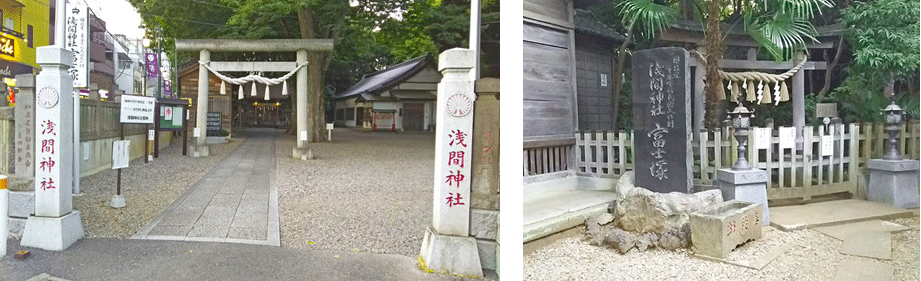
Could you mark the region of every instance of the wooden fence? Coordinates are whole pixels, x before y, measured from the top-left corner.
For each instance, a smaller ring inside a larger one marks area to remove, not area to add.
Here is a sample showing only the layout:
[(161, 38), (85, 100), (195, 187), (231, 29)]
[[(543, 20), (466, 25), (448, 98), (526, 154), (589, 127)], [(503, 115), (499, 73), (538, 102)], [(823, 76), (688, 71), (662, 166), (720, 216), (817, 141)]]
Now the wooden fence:
[(565, 138), (559, 138), (551, 140), (525, 141), (523, 145), (523, 172), (525, 176), (531, 176), (569, 170), (571, 166), (573, 154), (572, 149), (574, 144), (576, 144), (576, 140), (571, 138)]
[[(768, 187), (768, 197), (772, 199), (795, 198), (809, 199), (813, 196), (842, 192), (855, 193), (870, 159), (883, 157), (886, 137), (883, 124), (853, 124), (805, 127), (802, 133), (797, 134), (795, 143), (781, 149), (779, 129), (770, 129), (770, 138), (764, 138), (764, 143), (754, 144), (753, 140), (758, 129), (752, 128), (749, 132), (747, 158), (753, 167), (769, 171), (772, 177)], [(526, 145), (524, 155), (525, 176), (530, 176), (564, 170), (571, 166), (577, 174), (590, 176), (616, 178), (634, 168), (632, 132), (593, 131), (576, 133), (574, 145), (558, 145), (552, 146)], [(729, 127), (715, 132), (701, 132), (692, 143), (694, 185), (704, 186), (714, 185), (717, 170), (730, 167), (737, 160), (737, 144)], [(919, 145), (921, 141), (918, 122), (914, 121), (902, 127), (899, 137), (899, 150), (906, 159), (919, 159)]]

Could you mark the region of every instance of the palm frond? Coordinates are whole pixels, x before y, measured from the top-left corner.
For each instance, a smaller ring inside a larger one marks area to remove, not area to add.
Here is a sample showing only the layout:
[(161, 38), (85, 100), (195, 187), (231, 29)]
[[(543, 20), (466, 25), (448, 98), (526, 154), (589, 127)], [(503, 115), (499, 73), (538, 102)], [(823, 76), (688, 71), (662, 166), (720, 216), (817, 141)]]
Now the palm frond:
[(628, 27), (632, 26), (639, 29), (647, 38), (654, 38), (656, 33), (667, 28), (668, 25), (676, 20), (679, 13), (675, 8), (655, 3), (651, 0), (626, 0), (618, 4), (618, 9), (620, 9), (624, 26)]
[(822, 13), (821, 9), (824, 7), (829, 8), (833, 7), (834, 2), (830, 0), (763, 0), (762, 3), (764, 12), (773, 10), (782, 13), (792, 14), (800, 18), (810, 18), (814, 17), (816, 13), (820, 14)]
[(746, 30), (750, 36), (766, 49), (776, 61), (781, 61), (790, 59), (796, 49), (805, 47), (805, 39), (809, 39), (814, 42), (819, 42), (814, 36), (817, 32), (810, 22), (789, 13), (776, 13), (773, 17), (758, 19), (748, 19), (752, 22), (746, 24)]

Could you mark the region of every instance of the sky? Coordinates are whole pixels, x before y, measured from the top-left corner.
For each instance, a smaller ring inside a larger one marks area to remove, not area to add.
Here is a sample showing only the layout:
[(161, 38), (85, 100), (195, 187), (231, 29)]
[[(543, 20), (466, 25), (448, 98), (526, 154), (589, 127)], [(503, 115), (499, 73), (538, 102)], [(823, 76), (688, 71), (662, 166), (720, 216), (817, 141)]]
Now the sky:
[(99, 18), (106, 22), (106, 27), (111, 34), (122, 34), (132, 39), (142, 38), (145, 30), (138, 28), (142, 22), (140, 16), (134, 8), (125, 0), (75, 0), (78, 1), (85, 1), (89, 7), (95, 14)]

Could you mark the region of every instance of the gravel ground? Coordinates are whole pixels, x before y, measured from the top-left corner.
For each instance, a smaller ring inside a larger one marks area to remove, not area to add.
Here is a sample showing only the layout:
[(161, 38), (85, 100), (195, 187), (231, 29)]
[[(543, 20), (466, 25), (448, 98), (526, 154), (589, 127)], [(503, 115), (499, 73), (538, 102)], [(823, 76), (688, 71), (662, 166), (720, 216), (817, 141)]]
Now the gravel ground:
[[(527, 255), (523, 258), (524, 276), (525, 280), (829, 280), (834, 278), (837, 265), (844, 259), (864, 259), (838, 254), (842, 242), (813, 230), (785, 232), (766, 227), (763, 238), (739, 249), (731, 254), (728, 259), (745, 260), (744, 252), (756, 254), (769, 251), (773, 246), (788, 243), (796, 243), (793, 248), (773, 261), (760, 271), (722, 263), (706, 261), (692, 257), (687, 250), (673, 252), (657, 250), (642, 252), (631, 251), (624, 255), (617, 254), (613, 249), (592, 246), (578, 238), (565, 238)], [(883, 261), (893, 266), (895, 280), (919, 280), (919, 224), (918, 215), (911, 218), (895, 219), (890, 221), (913, 227), (907, 231), (893, 235), (893, 261)]]
[(375, 132), (353, 129), (335, 129), (332, 142), (310, 144), (318, 159), (304, 162), (291, 158), (294, 136), (280, 135), (276, 138), (277, 158), (277, 178), (281, 243), (283, 247), (395, 254), (417, 257), (425, 230), (432, 222), (432, 187), (434, 148), (434, 133), (405, 133)]
[(129, 167), (122, 170), (122, 193), (126, 201), (126, 207), (119, 209), (109, 207), (111, 196), (115, 194), (117, 171), (107, 170), (81, 179), (81, 191), (85, 194), (73, 198), (74, 209), (80, 211), (86, 238), (127, 238), (138, 232), (198, 180), (218, 162), (239, 146), (241, 139), (233, 139), (229, 144), (211, 145), (209, 157), (197, 158), (182, 155), (182, 146), (181, 139), (174, 139), (172, 144), (159, 152), (159, 157), (153, 161), (145, 164), (143, 158), (138, 158), (130, 162)]

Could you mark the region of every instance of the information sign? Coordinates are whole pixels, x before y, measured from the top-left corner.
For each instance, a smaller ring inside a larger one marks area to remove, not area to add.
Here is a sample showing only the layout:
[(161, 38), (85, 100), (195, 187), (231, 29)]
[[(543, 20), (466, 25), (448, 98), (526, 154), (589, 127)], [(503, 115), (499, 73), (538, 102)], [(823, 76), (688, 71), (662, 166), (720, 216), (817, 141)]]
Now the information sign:
[(147, 97), (127, 95), (122, 95), (120, 122), (123, 123), (131, 123), (152, 124), (154, 120), (154, 112), (155, 98), (151, 97)]
[(112, 163), (112, 169), (116, 169), (127, 168), (129, 165), (129, 156), (130, 140), (122, 140), (113, 142)]

